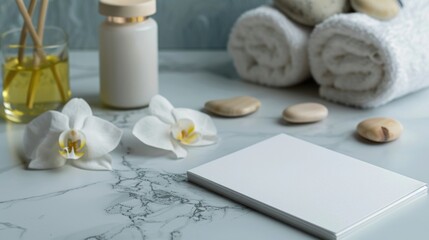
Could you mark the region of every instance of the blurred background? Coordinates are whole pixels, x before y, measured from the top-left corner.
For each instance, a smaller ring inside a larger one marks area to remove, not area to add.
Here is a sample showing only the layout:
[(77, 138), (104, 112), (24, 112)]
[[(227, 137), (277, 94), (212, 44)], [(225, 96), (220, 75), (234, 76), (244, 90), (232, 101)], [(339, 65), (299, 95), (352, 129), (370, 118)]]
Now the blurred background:
[[(161, 49), (224, 49), (226, 44), (231, 27), (240, 14), (249, 9), (254, 8), (264, 3), (271, 2), (270, 0), (157, 0), (157, 14), (153, 17), (158, 22), (159, 28), (159, 44)], [(69, 35), (69, 47), (72, 49), (98, 49), (98, 26), (104, 18), (98, 12), (98, 0), (51, 0), (49, 7), (47, 21), (47, 25), (53, 25), (62, 27)], [(21, 27), (23, 22), (16, 6), (15, 0), (0, 0), (0, 33), (14, 27)], [(27, 5), (29, 1), (25, 1)]]

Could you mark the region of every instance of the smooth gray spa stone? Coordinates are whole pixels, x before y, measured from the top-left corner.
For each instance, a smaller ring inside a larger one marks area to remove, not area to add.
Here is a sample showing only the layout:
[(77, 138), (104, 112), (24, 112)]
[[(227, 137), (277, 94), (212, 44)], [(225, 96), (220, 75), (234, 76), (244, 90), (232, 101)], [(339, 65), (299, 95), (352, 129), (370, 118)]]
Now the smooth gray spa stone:
[(381, 143), (394, 141), (394, 140), (398, 139), (403, 131), (403, 127), (401, 123), (395, 119), (389, 118), (380, 117), (376, 118), (370, 118), (360, 122), (357, 127), (357, 131), (360, 136), (368, 140)]
[(396, 0), (351, 0), (351, 4), (354, 10), (358, 12), (364, 13), (374, 18), (381, 20), (389, 20), (395, 17), (399, 13), (400, 9), (400, 3)]
[(246, 96), (241, 96), (225, 99), (212, 100), (205, 103), (205, 109), (210, 112), (220, 116), (229, 117), (240, 117), (248, 115), (257, 111), (261, 105), (260, 101), (254, 97)]
[(327, 18), (335, 14), (346, 12), (350, 11), (350, 4), (348, 0), (274, 0), (274, 5), (287, 16), (296, 21), (304, 25), (313, 26), (321, 22)]
[(284, 120), (291, 123), (309, 123), (316, 122), (320, 121), (324, 119), (328, 116), (328, 110), (324, 105), (317, 103), (299, 103), (301, 104), (296, 104), (288, 107), (284, 110), (282, 115)]

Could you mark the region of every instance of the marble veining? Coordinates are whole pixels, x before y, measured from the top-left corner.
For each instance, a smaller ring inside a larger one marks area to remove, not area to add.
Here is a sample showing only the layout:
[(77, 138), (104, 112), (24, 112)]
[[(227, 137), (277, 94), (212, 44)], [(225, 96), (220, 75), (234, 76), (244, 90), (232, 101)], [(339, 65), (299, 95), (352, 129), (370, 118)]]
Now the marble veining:
[[(231, 60), (225, 52), (178, 52), (160, 53), (160, 93), (167, 98), (176, 106), (203, 110), (205, 101), (244, 95), (256, 97), (261, 101), (261, 108), (253, 114), (242, 118), (225, 118), (213, 116), (213, 120), (219, 132), (220, 141), (215, 145), (202, 148), (190, 148), (187, 159), (175, 160), (171, 153), (145, 146), (131, 134), (132, 127), (141, 118), (148, 114), (147, 109), (119, 110), (108, 109), (101, 105), (98, 94), (98, 56), (96, 52), (71, 52), (71, 81), (73, 96), (85, 98), (91, 105), (95, 115), (110, 121), (125, 131), (119, 147), (112, 154), (114, 172), (90, 172), (66, 165), (60, 169), (45, 171), (30, 171), (25, 169), (25, 161), (21, 158), (20, 149), (24, 125), (11, 124), (0, 120), (0, 230), (0, 239), (88, 239), (93, 240), (140, 239), (193, 240), (244, 239), (248, 240), (271, 239), (289, 239), (306, 240), (315, 238), (296, 229), (187, 182), (186, 177), (187, 170), (218, 158), (280, 133), (285, 133), (425, 182), (429, 182), (426, 140), (429, 130), (426, 126), (429, 119), (429, 113), (421, 110), (420, 103), (427, 101), (429, 90), (419, 92), (393, 102), (376, 110), (360, 110), (337, 105), (319, 98), (316, 85), (310, 82), (288, 89), (269, 88), (240, 81), (231, 69)], [(429, 198), (425, 198), (406, 208), (387, 216), (348, 239), (426, 239), (429, 214)], [(389, 144), (377, 145), (364, 141), (354, 134), (354, 130), (359, 121), (376, 115), (394, 117), (402, 122), (406, 130), (401, 138)], [(319, 102), (326, 106), (331, 114), (327, 119), (313, 124), (293, 125), (282, 120), (282, 112), (285, 107), (300, 102)]]
[[(103, 209), (107, 214), (124, 216), (125, 221), (117, 225), (108, 227), (100, 233), (98, 228), (94, 230), (98, 233), (92, 234), (92, 230), (88, 230), (83, 233), (62, 237), (76, 239), (166, 239), (177, 240), (182, 239), (181, 230), (192, 224), (210, 222), (228, 217), (233, 218), (246, 214), (248, 210), (242, 206), (216, 196), (187, 182), (185, 174), (170, 173), (153, 169), (134, 166), (127, 160), (127, 156), (132, 150), (128, 147), (126, 153), (122, 158), (121, 164), (126, 168), (121, 170), (116, 170), (112, 172), (115, 181), (111, 186), (112, 190), (121, 195), (119, 199)], [(0, 210), (9, 209), (22, 202), (38, 202), (47, 199), (51, 199), (98, 184), (106, 184), (102, 182), (96, 182), (68, 189), (23, 198), (0, 201)], [(26, 235), (27, 228), (10, 222), (0, 222), (0, 236), (4, 233), (23, 239), (31, 239), (31, 235)], [(43, 219), (43, 215), (38, 218)]]
[[(127, 169), (121, 170), (116, 170), (113, 172), (117, 180), (111, 187), (119, 193), (126, 195), (126, 198), (120, 200), (115, 204), (105, 208), (106, 213), (111, 214), (119, 214), (127, 218), (126, 223), (102, 234), (90, 236), (84, 239), (124, 239), (124, 236), (130, 236), (135, 233), (142, 239), (163, 239), (180, 240), (182, 235), (181, 230), (189, 224), (196, 223), (210, 222), (216, 219), (221, 219), (229, 215), (229, 217), (239, 216), (245, 214), (247, 210), (242, 206), (223, 199), (219, 199), (206, 191), (190, 184), (186, 180), (186, 174), (182, 174), (170, 173), (153, 169), (137, 167), (127, 161), (127, 156), (131, 153), (131, 149), (127, 147), (127, 154), (122, 157), (122, 165)], [(161, 235), (159, 231), (163, 231)]]
[(16, 231), (18, 234), (19, 238), (22, 238), (25, 233), (27, 230), (26, 228), (16, 225), (13, 224), (8, 222), (0, 222), (0, 231), (8, 230), (11, 231)]
[(71, 191), (77, 190), (93, 185), (98, 183), (90, 183), (92, 184), (88, 184), (81, 186), (69, 189), (62, 190), (60, 191), (43, 194), (41, 195), (31, 196), (23, 198), (0, 201), (0, 206), (4, 207), (2, 208), (4, 209), (12, 207), (16, 204), (20, 202), (27, 201), (37, 201), (62, 195), (66, 194)]

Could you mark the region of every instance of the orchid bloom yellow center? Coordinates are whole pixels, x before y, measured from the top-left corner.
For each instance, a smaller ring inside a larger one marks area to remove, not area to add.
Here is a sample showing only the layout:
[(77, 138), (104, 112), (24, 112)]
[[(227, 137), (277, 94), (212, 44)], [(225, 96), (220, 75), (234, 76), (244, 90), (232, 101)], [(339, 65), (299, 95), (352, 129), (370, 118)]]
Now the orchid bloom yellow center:
[(86, 139), (85, 135), (81, 132), (76, 130), (71, 130), (65, 131), (60, 135), (59, 140), (59, 145), (60, 149), (59, 151), (60, 155), (67, 159), (71, 159), (75, 160), (80, 158), (85, 155), (85, 151)]
[(172, 126), (171, 132), (173, 136), (173, 138), (186, 145), (189, 145), (198, 141), (199, 140), (201, 135), (197, 132), (195, 130), (196, 126), (195, 125), (191, 120), (187, 119), (181, 119), (177, 121), (177, 123)]

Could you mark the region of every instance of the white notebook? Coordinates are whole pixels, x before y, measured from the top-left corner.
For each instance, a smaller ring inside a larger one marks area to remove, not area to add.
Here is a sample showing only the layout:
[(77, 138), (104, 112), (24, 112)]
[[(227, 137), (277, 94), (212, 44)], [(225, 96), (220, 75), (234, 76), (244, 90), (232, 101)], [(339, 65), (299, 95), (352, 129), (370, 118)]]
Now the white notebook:
[(398, 207), (402, 206), (427, 193), (427, 184), (330, 150), (287, 135), (281, 134), (239, 151), (187, 171), (188, 180), (225, 196), (259, 211), (324, 239), (336, 239), (344, 237), (376, 217)]

